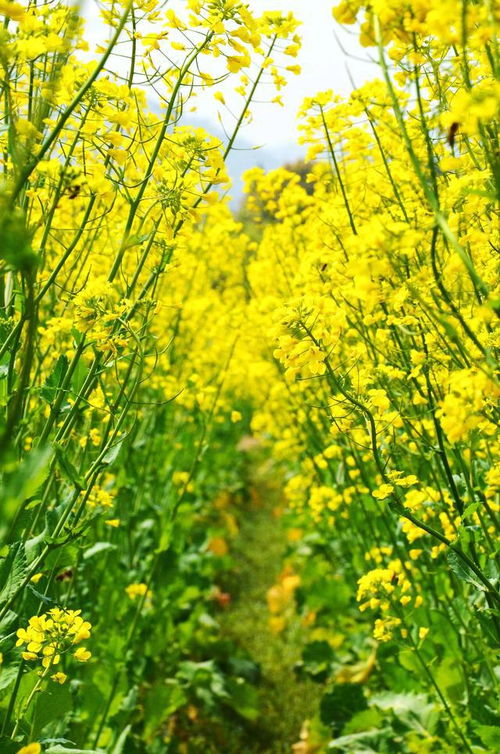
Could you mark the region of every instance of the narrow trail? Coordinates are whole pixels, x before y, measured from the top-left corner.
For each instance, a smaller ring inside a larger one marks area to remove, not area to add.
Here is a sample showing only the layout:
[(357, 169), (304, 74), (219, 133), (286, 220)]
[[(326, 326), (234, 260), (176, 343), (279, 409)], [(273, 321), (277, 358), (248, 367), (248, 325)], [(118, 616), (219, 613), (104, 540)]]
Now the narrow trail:
[(236, 565), (229, 578), (228, 587), (233, 596), (231, 605), (224, 615), (221, 628), (224, 636), (236, 642), (260, 667), (261, 676), (258, 687), (260, 715), (257, 721), (247, 729), (236, 734), (231, 746), (224, 754), (292, 754), (292, 745), (298, 741), (302, 724), (316, 710), (319, 696), (317, 685), (309, 681), (298, 679), (294, 671), (294, 665), (300, 659), (303, 640), (303, 629), (295, 617), (282, 633), (274, 633), (269, 626), (269, 614), (266, 598), (267, 590), (275, 584), (283, 567), (283, 558), (286, 547), (286, 534), (279, 512), (280, 492), (262, 468), (256, 470), (252, 478), (253, 488), (256, 494), (240, 517), (240, 530), (231, 550)]

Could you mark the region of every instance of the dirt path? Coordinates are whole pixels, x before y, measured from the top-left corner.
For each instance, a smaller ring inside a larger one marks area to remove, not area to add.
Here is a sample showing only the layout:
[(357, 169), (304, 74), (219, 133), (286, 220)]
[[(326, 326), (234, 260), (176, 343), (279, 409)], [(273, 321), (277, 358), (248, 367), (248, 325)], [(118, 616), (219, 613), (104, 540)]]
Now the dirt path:
[(232, 748), (223, 754), (291, 754), (293, 745), (298, 739), (303, 720), (311, 716), (317, 705), (318, 691), (315, 684), (297, 679), (293, 666), (300, 658), (303, 637), (300, 624), (296, 619), (282, 634), (273, 633), (269, 626), (269, 613), (266, 600), (267, 589), (275, 584), (283, 567), (283, 557), (286, 547), (286, 536), (281, 519), (277, 512), (279, 501), (279, 491), (273, 489), (269, 480), (258, 477), (255, 481), (258, 499), (249, 505), (240, 517), (240, 530), (232, 548), (232, 554), (237, 564), (230, 578), (229, 588), (234, 600), (222, 619), (222, 634), (234, 641), (260, 665), (261, 679), (258, 685), (261, 714), (252, 729), (240, 732)]

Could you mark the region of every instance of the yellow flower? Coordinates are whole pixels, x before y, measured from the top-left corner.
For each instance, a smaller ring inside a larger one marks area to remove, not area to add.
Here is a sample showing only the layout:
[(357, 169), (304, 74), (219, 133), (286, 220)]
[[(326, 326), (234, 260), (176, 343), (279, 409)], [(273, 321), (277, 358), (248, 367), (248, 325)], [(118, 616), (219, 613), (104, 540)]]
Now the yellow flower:
[(418, 483), (418, 479), (415, 475), (411, 474), (403, 478), (396, 480), (396, 485), (404, 487), (408, 487)]
[[(0, 14), (6, 16), (6, 17), (18, 22), (22, 20), (25, 15), (25, 8), (21, 5), (11, 0), (0, 0)], [(30, 751), (28, 754), (32, 754)], [(36, 752), (33, 754), (37, 754)]]
[(444, 158), (439, 162), (439, 168), (444, 172), (457, 170), (461, 168), (464, 162), (459, 158), (451, 156), (448, 156)]
[(150, 592), (147, 587), (146, 583), (132, 583), (125, 588), (125, 590), (130, 599), (133, 600), (138, 596), (150, 595)]
[(41, 754), (42, 750), (40, 743), (31, 743), (25, 746), (18, 750), (17, 754)]
[(379, 500), (383, 500), (390, 496), (394, 489), (394, 486), (390, 484), (381, 484), (378, 489), (372, 491), (372, 496)]
[(343, 1), (333, 8), (332, 12), (335, 20), (342, 24), (354, 24), (356, 21), (356, 16), (361, 6), (361, 2), (350, 0), (341, 0)]
[(57, 672), (51, 676), (51, 679), (55, 682), (59, 683), (60, 685), (64, 684), (67, 679), (67, 675), (62, 672)]
[(389, 618), (385, 619), (376, 619), (374, 626), (373, 635), (376, 640), (382, 642), (386, 642), (392, 639), (395, 628), (401, 624), (401, 620), (397, 618)]
[(73, 657), (80, 662), (86, 662), (91, 656), (91, 652), (85, 649), (87, 648), (83, 647), (80, 647), (73, 653)]
[[(23, 659), (29, 662), (38, 660), (44, 669), (51, 668), (59, 664), (62, 655), (70, 651), (74, 645), (90, 637), (91, 624), (82, 618), (79, 611), (70, 610), (59, 608), (53, 608), (46, 613), (29, 619), (27, 628), (18, 628), (16, 646), (20, 647), (26, 644), (26, 648), (22, 653)], [(77, 649), (76, 659), (82, 660), (82, 656), (87, 653), (83, 647), (81, 653)], [(56, 673), (58, 682), (62, 683), (60, 676)]]

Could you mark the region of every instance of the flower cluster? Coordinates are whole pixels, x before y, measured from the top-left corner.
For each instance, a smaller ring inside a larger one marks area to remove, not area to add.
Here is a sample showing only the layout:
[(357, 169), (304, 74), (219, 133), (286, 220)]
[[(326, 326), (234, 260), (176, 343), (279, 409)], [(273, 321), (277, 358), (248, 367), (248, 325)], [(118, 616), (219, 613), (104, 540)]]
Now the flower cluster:
[[(90, 637), (91, 624), (80, 616), (81, 610), (77, 611), (59, 608), (53, 608), (46, 613), (30, 618), (27, 627), (18, 629), (16, 646), (20, 647), (25, 646), (22, 654), (23, 660), (40, 662), (45, 674), (59, 664), (62, 657), (68, 654), (80, 662), (87, 662), (92, 654), (84, 646), (74, 647)], [(56, 672), (51, 677), (55, 682), (64, 683), (66, 675), (61, 672)]]

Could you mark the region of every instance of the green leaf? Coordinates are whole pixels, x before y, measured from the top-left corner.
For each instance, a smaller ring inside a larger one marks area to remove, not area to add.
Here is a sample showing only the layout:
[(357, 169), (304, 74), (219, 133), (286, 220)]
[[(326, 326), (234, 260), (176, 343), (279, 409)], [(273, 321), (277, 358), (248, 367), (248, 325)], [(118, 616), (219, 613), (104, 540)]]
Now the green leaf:
[(462, 517), (465, 518), (471, 515), (477, 511), (481, 504), (480, 502), (475, 502), (466, 506), (463, 512)]
[[(373, 749), (368, 747), (359, 748), (358, 744), (365, 741), (375, 744), (380, 737), (389, 731), (386, 727), (381, 729), (375, 729), (367, 731), (339, 737), (329, 742), (328, 746), (328, 750), (339, 750), (345, 752), (351, 751), (360, 754), (365, 751), (368, 754), (377, 754), (377, 749)], [(352, 744), (356, 745), (355, 749), (350, 748)]]
[(63, 548), (58, 548), (51, 551), (47, 556), (45, 560), (45, 569), (49, 570), (53, 569), (59, 571), (74, 567), (78, 561), (79, 549), (75, 544), (68, 544)]
[(307, 601), (308, 605), (311, 610), (324, 610), (326, 605), (333, 612), (343, 610), (349, 603), (352, 597), (352, 590), (344, 581), (335, 578), (329, 579), (319, 578), (307, 588)]
[(383, 714), (377, 709), (373, 707), (355, 714), (346, 725), (343, 732), (346, 735), (369, 731), (380, 727), (383, 720)]
[(111, 550), (116, 550), (117, 546), (109, 542), (97, 542), (92, 546), (83, 552), (83, 557), (85, 561), (103, 552)]
[(419, 661), (412, 648), (404, 648), (399, 651), (398, 655), (398, 659), (401, 666), (406, 670), (417, 673), (421, 670), (421, 666)]
[(53, 370), (47, 378), (44, 385), (40, 391), (40, 396), (50, 404), (52, 404), (63, 381), (68, 367), (68, 359), (65, 354), (61, 354), (56, 363)]
[(257, 690), (241, 679), (227, 679), (226, 686), (229, 696), (225, 702), (229, 707), (235, 711), (242, 717), (248, 720), (253, 721), (257, 720), (260, 712), (259, 705), (259, 696)]
[(52, 681), (51, 680), (46, 690), (41, 693), (37, 699), (36, 705), (33, 705), (33, 714), (31, 722), (31, 730), (33, 738), (37, 738), (41, 737), (43, 731), (50, 726), (59, 726), (62, 718), (72, 709), (73, 705), (72, 695), (68, 686), (59, 684)]
[(465, 685), (463, 676), (459, 665), (453, 657), (446, 657), (435, 672), (435, 678), (438, 686), (444, 690), (446, 696), (453, 701), (457, 702), (461, 700), (465, 692)]
[(7, 602), (18, 589), (21, 585), (26, 577), (27, 569), (25, 550), (23, 542), (16, 542), (10, 546), (7, 556), (0, 561), (0, 604)]
[[(72, 393), (75, 394), (79, 394), (88, 375), (89, 371), (89, 367), (81, 360), (79, 360), (73, 372), (71, 381)], [(75, 329), (72, 332), (77, 344), (81, 341), (83, 334)]]
[(73, 484), (75, 488), (81, 490), (85, 489), (85, 483), (79, 474), (74, 465), (68, 457), (67, 451), (61, 446), (55, 444), (55, 454), (61, 470), (66, 478)]
[(471, 195), (479, 196), (488, 199), (493, 202), (497, 202), (497, 196), (492, 190), (473, 188), (464, 187), (461, 189), (461, 193), (466, 196)]
[(12, 666), (8, 667), (3, 667), (0, 671), (0, 692), (1, 692), (8, 688), (14, 682), (17, 677), (19, 670), (19, 666)]
[(227, 661), (228, 668), (232, 676), (240, 677), (254, 684), (258, 683), (261, 677), (261, 670), (260, 665), (251, 659), (239, 657), (229, 657)]
[(149, 239), (152, 233), (145, 233), (147, 234), (133, 235), (129, 235), (124, 241), (121, 248), (124, 250), (139, 245), (143, 243)]
[(172, 538), (173, 522), (169, 520), (163, 527), (161, 532), (160, 539), (158, 546), (155, 553), (161, 553), (166, 552), (170, 544)]
[(424, 712), (428, 706), (428, 701), (426, 696), (422, 694), (408, 693), (399, 693), (384, 692), (374, 695), (371, 699), (371, 704), (383, 710), (392, 710), (398, 717), (405, 713), (410, 712), (418, 715), (420, 712)]
[(0, 623), (0, 635), (2, 636), (6, 634), (13, 625), (19, 616), (13, 611), (9, 610), (5, 615)]
[(363, 692), (363, 688), (361, 684), (345, 683), (347, 684), (338, 684), (323, 696), (320, 706), (320, 713), (321, 721), (332, 728), (335, 733), (339, 733), (344, 725), (352, 718), (355, 713), (367, 709), (368, 706)]
[(35, 560), (39, 554), (44, 545), (45, 531), (42, 531), (40, 534), (27, 540), (25, 544), (25, 552), (28, 564)]
[(125, 440), (125, 436), (118, 440), (112, 445), (109, 448), (103, 455), (100, 462), (104, 465), (111, 465), (117, 458), (119, 454), (123, 444)]
[(338, 485), (341, 485), (345, 483), (346, 476), (344, 463), (342, 461), (340, 462), (339, 462), (336, 469), (335, 478)]
[(334, 656), (333, 650), (329, 643), (325, 641), (314, 641), (307, 644), (304, 649), (302, 655), (302, 662), (298, 667), (304, 670), (315, 679), (319, 681), (326, 680), (331, 668), (331, 664), (333, 660)]
[(125, 745), (127, 738), (132, 726), (128, 724), (123, 730), (117, 740), (115, 745), (109, 754), (123, 754)]
[(431, 702), (425, 694), (380, 692), (382, 693), (374, 695), (371, 699), (371, 704), (379, 709), (386, 711), (391, 710), (399, 722), (404, 722), (410, 729), (421, 731), (422, 727), (431, 733), (434, 729), (439, 719), (439, 712), (435, 704)]
[(480, 725), (475, 728), (476, 733), (480, 737), (482, 742), (493, 751), (500, 751), (500, 728), (496, 726), (484, 725)]
[(0, 736), (0, 751), (4, 754), (17, 754), (21, 745), (17, 743), (7, 736)]
[[(20, 209), (12, 209), (10, 212), (3, 211), (0, 215), (0, 259), (4, 260), (8, 268), (25, 272), (32, 270), (36, 267), (37, 261), (37, 256), (33, 251), (31, 245), (31, 234), (27, 227), (25, 213)], [(12, 127), (9, 131), (9, 139), (13, 132)], [(13, 145), (13, 155), (18, 151)]]
[(485, 591), (485, 587), (470, 568), (467, 565), (453, 550), (448, 550), (447, 557), (448, 562), (452, 570), (459, 579), (474, 585), (477, 588)]
[(34, 495), (45, 479), (49, 470), (49, 466), (53, 452), (49, 446), (44, 448), (36, 448), (26, 455), (23, 461), (12, 475), (6, 479), (5, 490), (5, 503), (13, 501), (19, 504)]
[(72, 463), (69, 459), (66, 451), (61, 445), (54, 445), (55, 452), (57, 460), (62, 471), (68, 480), (73, 484), (76, 489), (81, 490), (85, 489), (85, 483)]
[(162, 724), (166, 720), (187, 702), (187, 696), (178, 681), (169, 678), (166, 682), (162, 680), (155, 683), (152, 687), (147, 696), (145, 703), (145, 735), (146, 739), (153, 735)]
[(47, 605), (54, 605), (54, 600), (48, 597), (40, 592), (34, 588), (32, 584), (28, 583), (26, 588), (30, 592), (39, 600)]
[(44, 754), (107, 754), (103, 749), (68, 749), (67, 746), (62, 746), (59, 744), (54, 745), (56, 746), (52, 746), (48, 749), (44, 749)]

